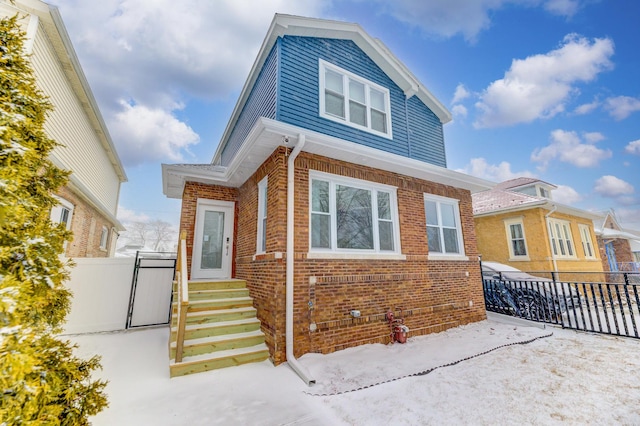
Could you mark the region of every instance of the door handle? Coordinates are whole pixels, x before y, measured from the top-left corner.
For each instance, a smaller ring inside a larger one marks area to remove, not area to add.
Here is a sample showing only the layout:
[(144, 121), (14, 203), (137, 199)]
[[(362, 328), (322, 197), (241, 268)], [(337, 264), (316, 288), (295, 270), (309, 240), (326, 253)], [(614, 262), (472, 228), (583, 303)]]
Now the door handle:
[(228, 236), (226, 239), (226, 256), (230, 255), (229, 254), (229, 251), (230, 239)]

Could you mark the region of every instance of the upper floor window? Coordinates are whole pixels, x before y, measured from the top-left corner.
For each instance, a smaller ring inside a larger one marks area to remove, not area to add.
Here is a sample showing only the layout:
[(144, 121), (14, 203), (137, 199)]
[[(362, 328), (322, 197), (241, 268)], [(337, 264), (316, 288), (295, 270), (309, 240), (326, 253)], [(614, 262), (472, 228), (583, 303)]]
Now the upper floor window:
[(257, 239), (257, 253), (266, 253), (266, 246), (267, 202), (267, 187), (268, 177), (264, 177), (258, 184), (258, 208)]
[(314, 172), (310, 176), (310, 194), (310, 245), (312, 251), (324, 251), (361, 253), (365, 252), (378, 253), (399, 253), (399, 232), (396, 193), (396, 188), (354, 179)]
[(524, 259), (528, 259), (528, 255), (524, 230), (523, 222), (521, 218), (511, 219), (505, 220), (505, 226), (507, 235), (507, 239), (509, 243), (509, 250), (510, 258), (523, 260)]
[(424, 194), (427, 229), (428, 246), (430, 255), (464, 255), (464, 244), (462, 234), (458, 200), (428, 194)]
[(575, 255), (572, 236), (569, 222), (555, 219), (548, 219), (549, 231), (553, 255), (560, 258), (575, 258)]
[(592, 242), (590, 229), (589, 226), (582, 224), (578, 224), (580, 232), (582, 245), (584, 254), (585, 254), (585, 258), (591, 258), (591, 259), (595, 258), (595, 254), (594, 247)]
[(389, 90), (385, 88), (320, 59), (320, 115), (325, 118), (343, 123), (359, 129), (368, 131), (388, 138), (392, 138), (391, 126)]

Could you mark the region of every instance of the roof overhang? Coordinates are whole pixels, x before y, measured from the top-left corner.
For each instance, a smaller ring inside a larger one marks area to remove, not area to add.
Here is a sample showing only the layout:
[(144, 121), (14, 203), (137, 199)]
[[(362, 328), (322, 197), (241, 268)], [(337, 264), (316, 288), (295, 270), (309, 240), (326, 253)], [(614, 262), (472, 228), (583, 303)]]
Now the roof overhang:
[(259, 118), (241, 148), (227, 168), (210, 164), (191, 165), (187, 164), (162, 164), (163, 193), (170, 198), (181, 198), (186, 181), (233, 187), (238, 187), (245, 183), (278, 146), (293, 147), (302, 133), (306, 140), (302, 151), (338, 160), (358, 164), (423, 180), (468, 190), (473, 193), (490, 189), (495, 183), (448, 169), (347, 141), (267, 118)]
[(595, 230), (596, 235), (601, 237), (604, 239), (617, 239), (638, 240), (640, 239), (637, 235), (627, 232), (615, 229), (605, 228), (601, 228)]
[(286, 35), (351, 40), (377, 64), (404, 92), (407, 97), (417, 96), (422, 102), (430, 108), (443, 124), (452, 120), (451, 114), (447, 109), (409, 70), (401, 61), (396, 58), (380, 40), (372, 38), (358, 24), (288, 15), (276, 14), (272, 22), (240, 95), (212, 161), (213, 165), (217, 163), (263, 65), (278, 38)]

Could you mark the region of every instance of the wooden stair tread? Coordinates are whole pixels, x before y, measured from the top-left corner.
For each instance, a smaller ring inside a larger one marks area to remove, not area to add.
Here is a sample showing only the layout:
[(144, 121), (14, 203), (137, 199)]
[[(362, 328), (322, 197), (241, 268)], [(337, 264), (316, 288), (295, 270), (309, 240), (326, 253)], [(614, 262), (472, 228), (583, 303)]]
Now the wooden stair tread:
[(216, 309), (197, 311), (187, 311), (187, 317), (193, 317), (215, 315), (230, 314), (235, 313), (257, 311), (253, 306), (248, 307), (244, 307), (228, 309)]
[[(214, 328), (237, 325), (249, 325), (260, 324), (260, 321), (256, 318), (246, 318), (237, 320), (225, 321), (209, 323), (197, 324), (189, 324), (185, 326), (185, 331), (197, 330), (199, 329)], [(171, 332), (177, 332), (177, 327), (171, 327)]]
[(199, 355), (184, 357), (180, 363), (176, 363), (174, 358), (170, 360), (170, 366), (177, 366), (198, 363), (203, 361), (214, 360), (225, 358), (231, 358), (235, 356), (258, 353), (266, 351), (268, 357), (268, 349), (266, 344), (262, 343), (257, 345), (249, 347), (228, 350), (220, 351)]
[[(244, 338), (259, 337), (264, 336), (264, 333), (260, 330), (255, 330), (255, 331), (215, 336), (193, 339), (185, 339), (184, 344), (185, 348), (189, 346), (203, 345), (203, 344), (220, 342), (230, 340), (240, 339)], [(172, 340), (171, 344), (171, 348), (176, 348), (176, 342)]]

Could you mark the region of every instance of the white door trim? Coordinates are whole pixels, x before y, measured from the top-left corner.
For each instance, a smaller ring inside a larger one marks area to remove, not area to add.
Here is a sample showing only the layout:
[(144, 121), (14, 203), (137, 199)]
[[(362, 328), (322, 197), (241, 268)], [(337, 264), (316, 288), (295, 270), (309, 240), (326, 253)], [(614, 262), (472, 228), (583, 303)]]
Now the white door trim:
[[(233, 202), (205, 199), (198, 198), (197, 203), (192, 256), (191, 273), (191, 279), (225, 279), (231, 277), (231, 268), (234, 244), (233, 237), (235, 214), (235, 203)], [(204, 218), (206, 211), (213, 211), (224, 212), (225, 216), (223, 234), (223, 242), (222, 263), (220, 269), (201, 269), (202, 246), (204, 225)]]

